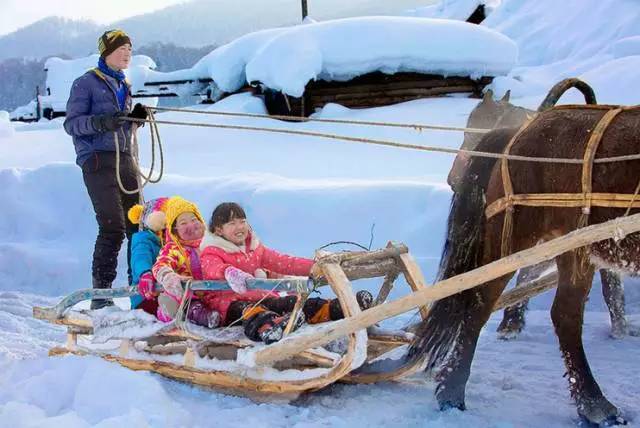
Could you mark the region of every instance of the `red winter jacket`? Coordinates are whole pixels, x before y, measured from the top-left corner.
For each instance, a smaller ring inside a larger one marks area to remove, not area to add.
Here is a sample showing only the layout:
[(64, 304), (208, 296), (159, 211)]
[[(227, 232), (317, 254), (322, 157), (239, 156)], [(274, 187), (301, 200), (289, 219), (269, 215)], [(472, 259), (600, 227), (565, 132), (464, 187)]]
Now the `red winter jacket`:
[[(278, 274), (302, 276), (308, 276), (314, 263), (311, 259), (288, 256), (277, 252), (262, 245), (257, 236), (250, 231), (244, 246), (240, 247), (219, 236), (206, 232), (200, 247), (200, 260), (204, 279), (218, 280), (225, 279), (224, 274), (226, 267), (233, 266), (257, 277), (267, 277), (266, 271)], [(246, 293), (239, 294), (229, 290), (208, 293), (203, 298), (209, 308), (219, 311), (222, 320), (226, 320), (226, 316), (229, 305), (234, 301), (257, 301), (266, 296), (278, 297), (278, 293), (260, 290), (251, 290)]]

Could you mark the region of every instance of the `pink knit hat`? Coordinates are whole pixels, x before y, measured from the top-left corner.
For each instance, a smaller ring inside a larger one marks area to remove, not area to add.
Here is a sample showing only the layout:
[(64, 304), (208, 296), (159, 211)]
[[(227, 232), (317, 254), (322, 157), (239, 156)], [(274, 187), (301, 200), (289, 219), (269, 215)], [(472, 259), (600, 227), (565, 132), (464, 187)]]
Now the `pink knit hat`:
[(162, 197), (147, 201), (144, 205), (137, 204), (128, 211), (128, 219), (134, 224), (138, 224), (142, 223), (143, 227), (154, 232), (160, 232), (166, 228), (166, 217), (164, 212), (168, 198)]

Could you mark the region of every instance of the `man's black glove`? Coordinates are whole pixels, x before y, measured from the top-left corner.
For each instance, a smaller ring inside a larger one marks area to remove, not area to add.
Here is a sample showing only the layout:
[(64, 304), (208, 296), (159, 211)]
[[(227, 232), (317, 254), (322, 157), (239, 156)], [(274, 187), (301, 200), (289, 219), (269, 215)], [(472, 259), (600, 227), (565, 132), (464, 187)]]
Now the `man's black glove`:
[[(137, 103), (134, 107), (130, 114), (127, 116), (131, 118), (146, 120), (148, 116), (148, 113), (145, 107), (141, 103)], [(146, 122), (137, 122), (139, 126), (144, 126)]]
[(112, 132), (122, 127), (126, 120), (126, 113), (122, 112), (117, 112), (105, 114), (92, 116), (92, 124), (95, 129), (99, 132), (105, 132), (109, 131)]

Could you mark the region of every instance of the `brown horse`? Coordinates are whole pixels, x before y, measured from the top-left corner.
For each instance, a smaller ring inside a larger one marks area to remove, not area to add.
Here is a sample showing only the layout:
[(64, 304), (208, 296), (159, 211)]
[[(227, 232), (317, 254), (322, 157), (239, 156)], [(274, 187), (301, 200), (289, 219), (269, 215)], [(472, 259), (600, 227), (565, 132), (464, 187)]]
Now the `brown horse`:
[[(509, 90), (502, 99), (495, 101), (491, 90), (487, 91), (482, 100), (472, 111), (467, 122), (467, 128), (491, 129), (519, 127), (540, 112), (551, 109), (568, 89), (574, 88), (580, 91), (584, 97), (586, 104), (596, 104), (596, 97), (591, 87), (581, 80), (574, 78), (569, 78), (561, 81), (552, 87), (545, 98), (535, 111), (514, 105), (509, 102)], [(610, 335), (614, 338), (621, 338), (628, 334), (635, 335), (640, 335), (640, 329), (629, 325), (625, 315), (624, 290), (621, 278), (617, 273), (606, 269), (599, 269), (603, 296), (609, 312), (611, 326)], [(523, 330), (525, 323), (525, 313), (528, 306), (528, 299), (510, 307), (505, 308), (503, 318), (497, 329), (499, 338), (506, 340), (515, 338)], [(453, 191), (457, 188), (466, 170), (470, 158), (467, 154), (460, 153), (455, 159), (447, 180)], [(555, 261), (551, 260), (542, 264), (523, 269), (517, 274), (516, 288), (536, 278), (543, 272), (555, 269)], [(465, 132), (462, 149), (475, 150), (483, 134)]]
[[(571, 394), (576, 401), (578, 413), (583, 420), (595, 424), (611, 424), (624, 423), (617, 408), (605, 398), (591, 372), (581, 339), (584, 307), (596, 266), (614, 267), (635, 274), (640, 268), (640, 234), (635, 233), (617, 242), (610, 240), (589, 246), (587, 250), (568, 252), (557, 257), (558, 286), (551, 312), (552, 319), (566, 366)], [(491, 315), (493, 307), (512, 275), (508, 275), (478, 287), (436, 302), (420, 328), (408, 354), (409, 361), (427, 356), (427, 369), (441, 368), (437, 375), (436, 397), (441, 408), (465, 408), (465, 389), (480, 331)], [(504, 196), (501, 168), (493, 159), (474, 157), (470, 162), (464, 177), (453, 198), (444, 250), (439, 275), (443, 280), (499, 259), (501, 255), (504, 212), (487, 219), (485, 213), (486, 206)], [(608, 110), (597, 106), (573, 106), (573, 108), (560, 107), (541, 113), (517, 139), (510, 153), (515, 155), (582, 159), (587, 140), (595, 126)], [(565, 208), (516, 206), (513, 219), (513, 232), (509, 241), (512, 252), (529, 248), (540, 242), (568, 233), (585, 224), (582, 208)], [(512, 180), (515, 194), (536, 193), (582, 193), (581, 178), (583, 165), (509, 161)], [(640, 108), (622, 111), (604, 133), (596, 158), (635, 154), (640, 153)], [(596, 163), (593, 167), (593, 192), (633, 194), (640, 178), (640, 159), (614, 163)], [(516, 134), (517, 129), (499, 129), (486, 134), (479, 143), (478, 150), (499, 153)], [(595, 224), (624, 215), (626, 209), (593, 207), (586, 223)]]

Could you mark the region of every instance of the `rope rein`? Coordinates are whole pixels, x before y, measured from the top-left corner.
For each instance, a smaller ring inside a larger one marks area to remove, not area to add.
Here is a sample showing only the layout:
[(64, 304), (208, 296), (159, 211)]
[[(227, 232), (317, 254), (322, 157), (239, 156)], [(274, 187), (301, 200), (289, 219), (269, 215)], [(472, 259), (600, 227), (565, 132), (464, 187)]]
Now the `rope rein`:
[(391, 122), (365, 121), (337, 119), (327, 119), (303, 117), (280, 115), (276, 115), (213, 111), (207, 111), (192, 109), (187, 109), (160, 107), (152, 107), (157, 111), (193, 113), (198, 114), (237, 117), (258, 118), (273, 119), (298, 122), (312, 122), (342, 124), (360, 125), (403, 128), (413, 129), (417, 131), (421, 131), (425, 129), (452, 131), (461, 131), (471, 133), (484, 134), (490, 132), (490, 129), (445, 126), (441, 125), (421, 124), (412, 124)]
[[(455, 149), (439, 146), (427, 146), (386, 140), (382, 140), (359, 137), (355, 137), (311, 131), (302, 131), (280, 128), (270, 128), (251, 126), (218, 124), (195, 122), (188, 122), (161, 120), (148, 120), (128, 118), (127, 120), (134, 122), (152, 122), (156, 125), (160, 124), (189, 126), (209, 128), (228, 129), (267, 132), (283, 134), (308, 136), (326, 139), (407, 149), (450, 154), (465, 154), (470, 156), (499, 159), (506, 159), (514, 161), (521, 161), (543, 163), (572, 164), (579, 165), (584, 164), (584, 159), (535, 157), (461, 149)], [(593, 163), (609, 163), (636, 160), (640, 160), (640, 154), (633, 154), (613, 157), (595, 159)], [(451, 130), (462, 131), (466, 128), (456, 128)]]

